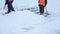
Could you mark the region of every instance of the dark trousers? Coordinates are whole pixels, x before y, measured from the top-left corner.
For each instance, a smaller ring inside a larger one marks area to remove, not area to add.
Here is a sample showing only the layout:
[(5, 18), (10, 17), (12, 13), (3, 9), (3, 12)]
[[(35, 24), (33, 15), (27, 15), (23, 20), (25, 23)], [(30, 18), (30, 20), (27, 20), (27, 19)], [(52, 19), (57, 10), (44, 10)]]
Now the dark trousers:
[(11, 13), (9, 12), (14, 11), (14, 9), (11, 2), (10, 4), (9, 2), (8, 7), (8, 13)]
[(44, 6), (39, 6), (39, 9), (40, 13), (44, 13)]

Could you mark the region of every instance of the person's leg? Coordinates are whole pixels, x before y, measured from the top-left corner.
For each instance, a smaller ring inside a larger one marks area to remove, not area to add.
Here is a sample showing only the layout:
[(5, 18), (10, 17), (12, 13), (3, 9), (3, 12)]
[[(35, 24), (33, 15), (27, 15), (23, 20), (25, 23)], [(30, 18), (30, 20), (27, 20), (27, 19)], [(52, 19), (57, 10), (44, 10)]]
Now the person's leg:
[(14, 11), (15, 11), (12, 5), (11, 3), (11, 10)]
[(11, 7), (9, 3), (8, 5), (8, 12), (4, 13), (7, 14), (11, 12)]
[(44, 15), (44, 6), (40, 6), (40, 15)]

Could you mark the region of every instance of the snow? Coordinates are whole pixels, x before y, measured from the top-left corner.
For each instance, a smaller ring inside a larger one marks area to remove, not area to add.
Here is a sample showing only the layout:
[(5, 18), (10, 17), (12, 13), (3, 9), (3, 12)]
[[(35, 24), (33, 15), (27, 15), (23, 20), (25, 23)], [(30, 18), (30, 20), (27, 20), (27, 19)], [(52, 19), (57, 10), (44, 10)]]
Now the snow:
[(48, 3), (46, 7), (48, 8), (48, 12), (52, 14), (52, 15), (47, 16), (49, 17), (45, 17), (41, 15), (35, 14), (32, 12), (28, 10), (21, 11), (17, 11), (16, 9), (21, 8), (25, 8), (34, 7), (38, 7), (37, 3), (38, 5), (37, 1), (39, 0), (24, 0), (26, 1), (22, 0), (14, 0), (14, 1), (13, 5), (16, 11), (15, 12), (11, 12), (10, 14), (5, 15), (1, 15), (1, 13), (5, 13), (7, 11), (7, 7), (6, 9), (3, 9), (4, 4), (4, 0), (0, 0), (0, 6), (1, 4), (0, 9), (0, 34), (60, 34), (60, 11), (59, 7), (60, 9), (59, 5), (60, 6), (59, 2), (60, 0), (48, 0)]

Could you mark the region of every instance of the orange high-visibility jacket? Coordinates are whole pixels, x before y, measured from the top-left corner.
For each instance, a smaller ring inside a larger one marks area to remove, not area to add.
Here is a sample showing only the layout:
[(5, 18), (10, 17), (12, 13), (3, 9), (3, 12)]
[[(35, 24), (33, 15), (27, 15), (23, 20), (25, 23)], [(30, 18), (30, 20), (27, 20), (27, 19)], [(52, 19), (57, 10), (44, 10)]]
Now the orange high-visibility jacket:
[(47, 2), (47, 0), (39, 0), (38, 3), (38, 4), (42, 6), (46, 6)]

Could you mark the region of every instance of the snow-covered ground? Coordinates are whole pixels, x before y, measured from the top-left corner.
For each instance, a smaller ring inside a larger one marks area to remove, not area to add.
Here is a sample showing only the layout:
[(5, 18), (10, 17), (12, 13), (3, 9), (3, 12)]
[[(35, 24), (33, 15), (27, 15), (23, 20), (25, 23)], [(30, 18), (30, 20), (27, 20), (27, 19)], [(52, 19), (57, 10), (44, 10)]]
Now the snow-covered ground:
[(47, 8), (49, 13), (50, 13), (52, 14), (47, 17), (42, 16), (37, 14), (35, 14), (32, 12), (28, 10), (21, 11), (17, 11), (16, 9), (21, 8), (25, 8), (34, 7), (38, 7), (38, 2), (37, 4), (38, 0), (14, 0), (14, 1), (13, 5), (16, 11), (17, 12), (12, 12), (9, 14), (5, 15), (1, 15), (1, 13), (3, 13), (7, 11), (6, 9), (8, 8), (4, 9), (3, 8), (5, 2), (4, 1), (6, 0), (0, 0), (0, 34), (60, 34), (60, 6), (59, 8), (60, 4), (59, 5), (60, 1), (60, 0), (48, 0)]

